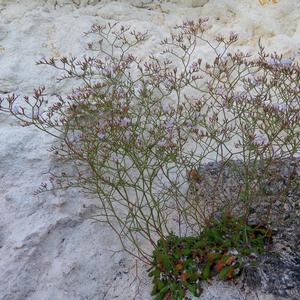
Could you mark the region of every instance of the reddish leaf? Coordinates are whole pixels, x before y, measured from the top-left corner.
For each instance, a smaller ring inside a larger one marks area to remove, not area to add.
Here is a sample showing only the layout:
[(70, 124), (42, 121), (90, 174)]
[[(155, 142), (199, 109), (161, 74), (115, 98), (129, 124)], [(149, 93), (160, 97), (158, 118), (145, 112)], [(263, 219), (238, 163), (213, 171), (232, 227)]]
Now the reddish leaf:
[(220, 260), (216, 263), (215, 268), (217, 272), (221, 272), (222, 268), (223, 270), (224, 264), (221, 260)]
[(184, 266), (183, 266), (182, 262), (180, 262), (175, 265), (175, 269), (178, 271), (181, 271), (182, 270)]
[(227, 273), (226, 275), (227, 279), (232, 279), (233, 277), (234, 272), (234, 268), (231, 268)]
[(180, 277), (182, 281), (186, 281), (187, 280), (189, 276), (187, 272), (183, 272)]
[(189, 178), (197, 182), (200, 182), (202, 179), (200, 175), (196, 169), (193, 169), (189, 171), (188, 176)]

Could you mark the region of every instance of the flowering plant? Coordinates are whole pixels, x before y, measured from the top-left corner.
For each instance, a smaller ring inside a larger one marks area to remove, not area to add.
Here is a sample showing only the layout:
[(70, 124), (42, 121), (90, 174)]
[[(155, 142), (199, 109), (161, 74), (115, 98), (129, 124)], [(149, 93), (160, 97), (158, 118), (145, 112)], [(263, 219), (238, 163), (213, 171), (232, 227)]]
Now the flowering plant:
[[(196, 22), (186, 22), (176, 28), (176, 32), (161, 42), (162, 55), (143, 59), (135, 55), (149, 35), (118, 24), (94, 25), (86, 36), (94, 38), (88, 45), (91, 55), (81, 58), (41, 59), (38, 64), (49, 65), (62, 71), (61, 80), (75, 79), (81, 82), (68, 96), (59, 96), (47, 107), (45, 88), (36, 89), (32, 98), (26, 97), (22, 100), (16, 94), (1, 99), (0, 110), (11, 114), (26, 126), (31, 125), (56, 137), (58, 142), (50, 151), (73, 166), (72, 171), (60, 174), (50, 173), (50, 184), (43, 184), (39, 191), (62, 188), (78, 187), (99, 197), (99, 210), (97, 220), (108, 223), (119, 237), (125, 250), (147, 263), (151, 263), (151, 252), (158, 240), (167, 240), (170, 235), (181, 236), (198, 235), (204, 226), (208, 226), (220, 211), (230, 214), (236, 214), (247, 222), (253, 208), (267, 192), (266, 185), (271, 184), (277, 174), (272, 171), (275, 164), (286, 159), (295, 160), (300, 153), (300, 106), (299, 93), (300, 67), (293, 59), (285, 60), (278, 54), (267, 54), (260, 43), (257, 57), (239, 51), (231, 52), (232, 45), (237, 41), (237, 35), (232, 33), (227, 37), (217, 36), (213, 42), (206, 38), (206, 20), (201, 19)], [(273, 200), (268, 200), (266, 211), (261, 214), (259, 222), (268, 222), (272, 216)], [(283, 181), (297, 184), (298, 176), (294, 169), (284, 175)], [(209, 46), (212, 55), (206, 59), (198, 57), (199, 46)], [(277, 198), (283, 202), (288, 189), (279, 184), (276, 191)], [(212, 162), (217, 164), (214, 170), (216, 176), (209, 176), (204, 166)], [(230, 185), (225, 178), (229, 171), (234, 176)]]

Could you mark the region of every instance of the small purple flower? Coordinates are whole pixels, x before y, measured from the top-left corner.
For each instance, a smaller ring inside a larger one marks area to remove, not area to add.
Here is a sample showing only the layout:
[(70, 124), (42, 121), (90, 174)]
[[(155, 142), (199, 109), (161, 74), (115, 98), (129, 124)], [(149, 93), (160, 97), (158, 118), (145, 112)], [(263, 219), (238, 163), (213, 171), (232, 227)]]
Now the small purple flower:
[(35, 108), (37, 109), (34, 109), (32, 117), (35, 119), (39, 118), (45, 111), (45, 109), (41, 109)]
[(88, 91), (92, 94), (94, 94), (98, 91), (94, 88), (89, 88)]
[(195, 116), (198, 121), (204, 121), (205, 119), (205, 115), (199, 112), (196, 112)]
[(270, 60), (267, 62), (271, 65), (291, 65), (293, 63), (293, 59), (291, 59), (279, 60), (274, 58)]
[(131, 132), (127, 130), (127, 131), (124, 132), (124, 136), (126, 141), (129, 141), (131, 137)]
[(78, 90), (74, 91), (73, 94), (74, 96), (79, 98), (80, 97), (82, 96), (82, 93)]
[(80, 141), (81, 140), (81, 136), (78, 132), (77, 134), (74, 134), (73, 139), (74, 144), (75, 143)]
[(104, 140), (106, 138), (106, 134), (102, 132), (101, 131), (98, 135), (98, 137), (100, 140)]
[(164, 147), (166, 144), (166, 142), (162, 140), (158, 141), (157, 145), (160, 147)]
[(113, 72), (114, 70), (112, 64), (113, 62), (110, 60), (106, 60), (106, 62), (105, 62), (102, 70), (104, 75), (106, 76), (110, 76)]
[(119, 154), (115, 153), (114, 152), (111, 156), (111, 160), (116, 163), (120, 163), (121, 162), (123, 157)]
[(20, 108), (22, 108), (18, 105), (13, 105), (11, 110), (13, 110), (11, 111), (15, 114), (19, 114), (20, 112)]
[(283, 65), (290, 65), (294, 62), (293, 61), (292, 59), (284, 59), (286, 60), (282, 60), (281, 63)]
[(198, 70), (198, 64), (195, 62), (193, 62), (189, 67), (190, 71), (195, 72)]
[(134, 89), (136, 95), (139, 96), (142, 94), (143, 90), (144, 90), (142, 85), (141, 84), (137, 84)]
[(257, 134), (259, 135), (255, 135), (254, 139), (252, 141), (253, 144), (256, 145), (266, 145), (268, 141), (268, 138), (265, 136), (261, 134)]
[(238, 35), (236, 32), (232, 31), (230, 33), (230, 40), (234, 40), (237, 39)]
[(286, 112), (288, 110), (288, 106), (284, 103), (276, 103), (269, 105), (272, 106), (270, 107), (277, 111), (284, 112)]
[(165, 123), (165, 125), (168, 130), (172, 130), (174, 126), (174, 124), (172, 120), (167, 120)]
[(123, 118), (119, 121), (119, 125), (126, 127), (127, 126), (131, 124), (131, 120), (129, 118), (125, 117)]
[(242, 101), (244, 97), (245, 97), (247, 93), (244, 91), (240, 92), (236, 92), (238, 93), (234, 94), (233, 99), (237, 102)]
[(171, 109), (169, 104), (164, 102), (162, 105), (162, 109), (164, 113), (168, 113), (172, 110)]
[(223, 96), (224, 93), (224, 89), (220, 87), (217, 87), (215, 91), (216, 95), (221, 96)]

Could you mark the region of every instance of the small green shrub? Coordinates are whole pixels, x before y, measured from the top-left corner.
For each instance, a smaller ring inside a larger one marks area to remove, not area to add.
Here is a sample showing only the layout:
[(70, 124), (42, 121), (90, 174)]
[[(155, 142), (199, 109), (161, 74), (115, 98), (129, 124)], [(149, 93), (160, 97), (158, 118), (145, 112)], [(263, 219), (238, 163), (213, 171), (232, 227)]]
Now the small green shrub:
[(166, 240), (159, 240), (156, 247), (153, 252), (153, 257), (152, 266), (149, 270), (149, 275), (152, 279), (153, 287), (152, 294), (155, 300), (165, 299), (180, 300), (185, 298), (187, 290), (195, 296), (200, 296), (201, 292), (201, 280), (206, 280), (217, 274), (221, 280), (230, 280), (237, 276), (242, 270), (245, 263), (248, 262), (255, 263), (256, 254), (264, 252), (267, 244), (271, 242), (271, 231), (264, 227), (259, 225), (249, 225), (245, 224), (243, 219), (234, 218), (223, 215), (220, 220), (216, 220), (208, 227), (204, 229), (200, 236), (192, 237), (180, 237), (173, 235), (169, 236)]

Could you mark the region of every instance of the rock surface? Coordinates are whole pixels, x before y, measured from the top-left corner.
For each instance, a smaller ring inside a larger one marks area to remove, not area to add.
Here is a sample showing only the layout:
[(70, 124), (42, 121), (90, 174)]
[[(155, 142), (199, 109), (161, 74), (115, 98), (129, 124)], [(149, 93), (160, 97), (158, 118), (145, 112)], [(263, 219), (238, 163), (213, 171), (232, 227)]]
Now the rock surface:
[[(135, 262), (121, 252), (111, 252), (120, 250), (119, 243), (107, 226), (93, 222), (88, 216), (92, 216), (97, 200), (88, 199), (78, 191), (70, 191), (33, 196), (33, 192), (48, 175), (44, 175), (55, 163), (47, 151), (53, 140), (35, 129), (19, 127), (18, 123), (6, 115), (0, 114), (0, 299), (6, 300), (41, 299), (57, 300), (72, 299), (133, 299), (138, 291), (137, 299), (150, 299), (149, 288), (144, 269), (139, 269), (140, 282), (135, 275)], [(108, 0), (0, 0), (0, 94), (16, 93), (21, 94), (31, 93), (32, 89), (41, 85), (45, 85), (49, 94), (63, 93), (71, 87), (70, 83), (58, 84), (55, 79), (58, 73), (54, 70), (36, 66), (35, 61), (45, 56), (81, 55), (84, 51), (85, 40), (83, 34), (94, 23), (105, 23), (109, 21), (119, 21), (125, 24), (134, 25), (137, 30), (149, 30), (151, 37), (143, 49), (145, 55), (157, 52), (159, 41), (170, 32), (173, 26), (187, 19), (196, 19), (202, 16), (212, 19), (209, 35), (234, 30), (241, 36), (238, 45), (240, 49), (252, 51), (256, 49), (259, 37), (263, 37), (263, 42), (268, 50), (282, 52), (286, 57), (296, 55), (299, 47), (300, 33), (300, 4), (298, 0), (281, 1), (277, 4), (260, 6), (259, 1), (249, 0), (242, 1), (232, 0), (173, 0), (169, 1), (143, 0), (112, 1)], [(206, 287), (201, 299), (275, 299), (270, 295), (250, 295), (231, 284), (215, 283)]]
[[(261, 171), (258, 163), (258, 172), (265, 188), (265, 192), (256, 194), (253, 198), (249, 218), (249, 223), (256, 226), (261, 220), (265, 220), (272, 232), (272, 236), (268, 245), (269, 251), (263, 254), (255, 255), (257, 260), (254, 266), (250, 261), (246, 262), (242, 277), (238, 284), (242, 281), (246, 282), (247, 287), (253, 290), (257, 289), (277, 296), (281, 296), (290, 299), (298, 299), (300, 294), (300, 233), (299, 229), (300, 223), (300, 158), (292, 160), (283, 160), (274, 163), (267, 166), (261, 163)], [(241, 161), (227, 161), (225, 166), (220, 163), (208, 163), (199, 167), (199, 173), (203, 175), (200, 182), (191, 182), (190, 188), (190, 193), (192, 197), (197, 197), (199, 202), (204, 200), (202, 207), (208, 207), (209, 203), (216, 203), (216, 199), (221, 200), (220, 203), (226, 203), (226, 199), (230, 199), (232, 204), (238, 197), (239, 192), (245, 181)], [(234, 205), (233, 215), (239, 216), (243, 210), (241, 200)], [(220, 214), (216, 213), (215, 217), (220, 219)]]

